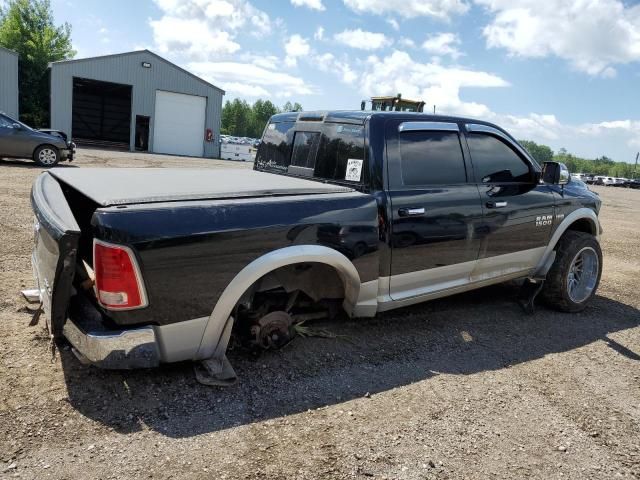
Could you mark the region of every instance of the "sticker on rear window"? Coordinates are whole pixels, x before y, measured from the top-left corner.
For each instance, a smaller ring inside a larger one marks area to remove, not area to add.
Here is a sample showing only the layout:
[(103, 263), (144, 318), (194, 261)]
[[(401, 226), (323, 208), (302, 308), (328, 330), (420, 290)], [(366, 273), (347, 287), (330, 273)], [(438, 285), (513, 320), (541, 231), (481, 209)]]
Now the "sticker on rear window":
[(345, 180), (350, 181), (359, 182), (361, 178), (362, 167), (363, 165), (363, 160), (357, 159), (348, 159), (346, 171), (345, 176)]

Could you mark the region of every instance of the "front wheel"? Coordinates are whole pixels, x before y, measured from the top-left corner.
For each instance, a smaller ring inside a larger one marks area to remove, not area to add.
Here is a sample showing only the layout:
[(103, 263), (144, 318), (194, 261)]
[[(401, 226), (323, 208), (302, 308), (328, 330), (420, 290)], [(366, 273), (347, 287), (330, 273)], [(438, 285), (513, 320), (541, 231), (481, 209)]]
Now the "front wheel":
[(556, 250), (556, 258), (547, 276), (542, 293), (543, 299), (552, 307), (565, 312), (578, 312), (583, 310), (596, 291), (601, 277), (602, 269), (602, 253), (599, 243), (593, 235), (582, 232), (568, 231), (562, 237)]
[(37, 148), (34, 154), (34, 161), (39, 165), (47, 168), (55, 166), (60, 160), (60, 155), (58, 149), (52, 146), (46, 145)]

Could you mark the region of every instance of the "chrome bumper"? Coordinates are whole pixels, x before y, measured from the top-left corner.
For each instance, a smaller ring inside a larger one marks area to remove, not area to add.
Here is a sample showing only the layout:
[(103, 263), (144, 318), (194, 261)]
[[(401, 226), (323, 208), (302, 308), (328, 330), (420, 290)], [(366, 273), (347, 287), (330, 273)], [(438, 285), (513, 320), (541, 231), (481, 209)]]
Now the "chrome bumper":
[(108, 369), (120, 369), (149, 368), (158, 366), (160, 362), (160, 356), (154, 329), (150, 326), (127, 330), (103, 332), (84, 332), (69, 318), (63, 328), (63, 334), (71, 344), (80, 360), (85, 363)]

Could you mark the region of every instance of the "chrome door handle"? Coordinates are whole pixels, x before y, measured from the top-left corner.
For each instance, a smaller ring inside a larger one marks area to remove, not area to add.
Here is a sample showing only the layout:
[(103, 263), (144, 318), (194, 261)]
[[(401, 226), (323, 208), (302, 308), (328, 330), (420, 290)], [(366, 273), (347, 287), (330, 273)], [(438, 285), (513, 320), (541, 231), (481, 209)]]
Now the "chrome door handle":
[(505, 201), (501, 201), (495, 202), (491, 201), (486, 203), (486, 207), (489, 208), (503, 208), (507, 206), (509, 204)]
[(423, 207), (413, 207), (409, 208), (400, 208), (398, 211), (399, 216), (403, 217), (412, 216), (420, 216), (425, 214), (425, 208)]

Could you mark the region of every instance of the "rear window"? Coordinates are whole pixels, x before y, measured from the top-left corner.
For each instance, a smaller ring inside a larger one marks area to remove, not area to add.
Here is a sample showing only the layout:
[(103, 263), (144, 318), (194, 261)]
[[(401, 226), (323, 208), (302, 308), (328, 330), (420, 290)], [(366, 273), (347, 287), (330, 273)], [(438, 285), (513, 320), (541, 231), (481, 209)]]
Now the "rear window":
[(271, 123), (266, 130), (256, 157), (256, 169), (278, 173), (284, 173), (295, 176), (305, 176), (333, 181), (340, 183), (358, 183), (366, 181), (367, 172), (364, 166), (364, 127), (360, 125), (338, 124), (317, 124), (317, 131), (295, 130), (295, 123), (289, 122)]

